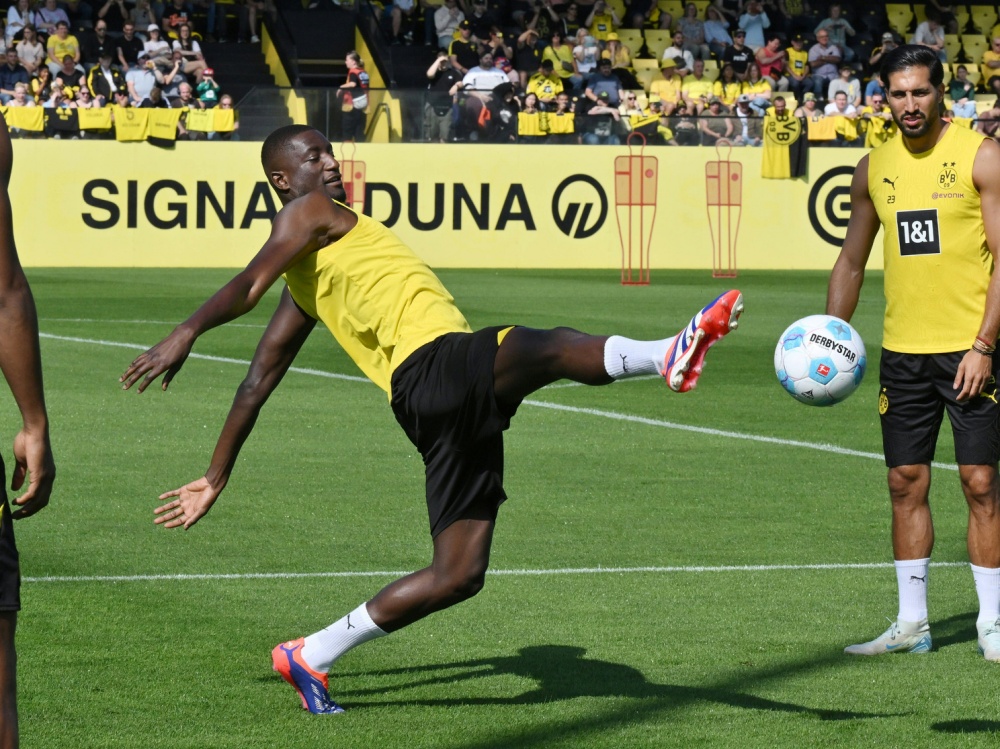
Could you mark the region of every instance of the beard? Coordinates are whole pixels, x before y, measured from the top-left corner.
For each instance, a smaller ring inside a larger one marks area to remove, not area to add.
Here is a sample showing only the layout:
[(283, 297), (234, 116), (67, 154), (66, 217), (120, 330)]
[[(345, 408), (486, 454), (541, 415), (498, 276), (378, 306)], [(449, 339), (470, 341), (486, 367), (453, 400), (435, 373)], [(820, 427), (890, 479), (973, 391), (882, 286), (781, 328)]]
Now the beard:
[(897, 118), (893, 113), (893, 118), (901, 133), (905, 136), (911, 138), (917, 138), (921, 137), (927, 133), (931, 126), (931, 122), (929, 118), (920, 112), (920, 119), (917, 125), (909, 125), (905, 124), (901, 117)]

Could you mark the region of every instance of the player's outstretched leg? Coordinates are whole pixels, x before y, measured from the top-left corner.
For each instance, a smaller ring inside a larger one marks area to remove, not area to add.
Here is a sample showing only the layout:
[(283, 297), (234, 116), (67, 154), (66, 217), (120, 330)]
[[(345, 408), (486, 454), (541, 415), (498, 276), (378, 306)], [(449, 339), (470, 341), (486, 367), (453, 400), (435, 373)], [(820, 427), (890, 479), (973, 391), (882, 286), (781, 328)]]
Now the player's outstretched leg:
[(882, 635), (871, 641), (846, 647), (844, 651), (847, 654), (868, 656), (895, 653), (926, 653), (931, 651), (932, 645), (932, 640), (927, 618), (917, 622), (909, 622), (902, 620), (895, 621)]
[(657, 375), (665, 378), (672, 390), (686, 392), (694, 387), (701, 372), (707, 350), (725, 335), (736, 328), (743, 309), (742, 293), (732, 289), (706, 305), (676, 336), (654, 341), (639, 341), (615, 335), (608, 337), (590, 335), (567, 328), (540, 330), (520, 327), (512, 329), (503, 340), (497, 354), (494, 367), (495, 391), (498, 402), (514, 410), (526, 396), (559, 379), (567, 379), (589, 385), (603, 385), (621, 379), (644, 375)]
[(303, 659), (301, 654), (304, 643), (304, 637), (277, 645), (271, 652), (273, 669), (295, 689), (301, 699), (303, 708), (315, 714), (332, 714), (345, 712), (342, 708), (331, 699), (328, 690), (328, 674), (313, 670)]

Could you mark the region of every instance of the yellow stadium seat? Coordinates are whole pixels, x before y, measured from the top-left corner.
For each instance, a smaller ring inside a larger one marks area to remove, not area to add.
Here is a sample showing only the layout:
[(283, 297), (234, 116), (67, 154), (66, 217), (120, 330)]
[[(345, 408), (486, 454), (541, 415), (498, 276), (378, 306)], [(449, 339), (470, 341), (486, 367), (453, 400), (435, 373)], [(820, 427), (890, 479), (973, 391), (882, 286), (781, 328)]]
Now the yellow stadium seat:
[(704, 73), (705, 78), (713, 82), (714, 83), (718, 78), (720, 72), (717, 67), (711, 69), (706, 65)]
[(648, 93), (652, 81), (661, 77), (659, 70), (641, 69), (643, 70), (636, 70), (635, 77), (642, 84), (644, 92)]
[(991, 33), (992, 27), (997, 23), (998, 17), (996, 7), (987, 5), (972, 5), (970, 8), (970, 18), (972, 26), (984, 35)]
[(711, 0), (688, 0), (688, 2), (693, 2), (698, 10), (698, 18), (704, 19), (707, 8), (711, 3)]
[(988, 100), (977, 97), (976, 106), (977, 115), (981, 115), (992, 108), (996, 98), (991, 96)]
[(972, 35), (968, 34), (961, 37), (961, 41), (964, 52), (965, 59), (969, 62), (978, 65), (981, 61), (984, 52), (988, 50), (990, 46), (985, 36), (981, 35)]
[(620, 20), (624, 23), (627, 21), (627, 16), (625, 4), (622, 0), (606, 0), (607, 6), (613, 10)]
[(708, 59), (703, 61), (706, 72), (710, 70), (718, 70), (718, 64), (717, 60), (713, 58)]
[(618, 28), (615, 33), (617, 33), (621, 42), (631, 50), (633, 57), (641, 50), (643, 44), (643, 38), (641, 30), (628, 28)]
[(632, 63), (633, 68), (637, 71), (644, 70), (659, 70), (660, 61), (656, 59), (646, 58), (633, 58)]
[(957, 5), (955, 14), (959, 32), (963, 32), (968, 24), (971, 17), (967, 6), (963, 5)]
[(664, 50), (668, 47), (672, 45), (672, 36), (669, 30), (661, 29), (645, 29), (644, 33), (647, 49), (652, 56), (658, 60), (662, 55)]
[(944, 69), (943, 84), (947, 87), (949, 83), (953, 76), (952, 70), (949, 65), (945, 64)]
[(890, 27), (900, 35), (906, 38), (914, 16), (911, 6), (907, 4), (890, 4), (886, 4), (886, 14)]
[(958, 35), (946, 34), (945, 37), (945, 49), (949, 62), (954, 62), (958, 61), (962, 46)]
[(678, 20), (683, 16), (684, 10), (683, 3), (679, 0), (657, 0), (657, 6), (661, 11), (669, 13), (672, 17), (672, 26), (676, 26)]
[(912, 6), (914, 22), (918, 25), (926, 20), (926, 5), (919, 3), (917, 3)]

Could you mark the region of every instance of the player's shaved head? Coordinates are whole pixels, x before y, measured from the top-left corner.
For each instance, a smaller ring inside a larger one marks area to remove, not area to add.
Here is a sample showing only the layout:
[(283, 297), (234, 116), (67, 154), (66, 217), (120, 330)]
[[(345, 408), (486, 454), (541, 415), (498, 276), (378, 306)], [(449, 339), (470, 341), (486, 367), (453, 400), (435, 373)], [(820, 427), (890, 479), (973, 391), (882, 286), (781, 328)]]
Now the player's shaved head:
[(276, 169), (279, 163), (289, 151), (294, 140), (299, 136), (308, 132), (318, 132), (312, 127), (305, 125), (288, 125), (273, 131), (264, 141), (261, 152), (261, 161), (265, 172), (269, 174)]

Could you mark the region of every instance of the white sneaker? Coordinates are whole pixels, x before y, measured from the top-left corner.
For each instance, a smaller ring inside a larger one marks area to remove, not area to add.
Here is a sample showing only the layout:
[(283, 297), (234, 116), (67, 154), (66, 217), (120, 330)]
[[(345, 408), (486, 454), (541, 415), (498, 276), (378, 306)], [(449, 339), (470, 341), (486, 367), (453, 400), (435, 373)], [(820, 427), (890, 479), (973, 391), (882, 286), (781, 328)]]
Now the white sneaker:
[[(897, 652), (920, 653), (926, 653), (930, 651), (932, 646), (932, 641), (927, 618), (919, 622), (896, 621), (879, 637), (871, 641), (846, 647), (844, 653), (854, 655), (877, 655)], [(997, 637), (1000, 638), (1000, 630)]]
[(987, 661), (1000, 662), (1000, 617), (995, 622), (982, 624), (978, 625), (978, 645), (979, 651)]

